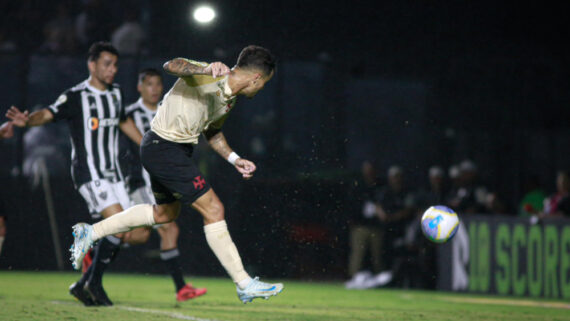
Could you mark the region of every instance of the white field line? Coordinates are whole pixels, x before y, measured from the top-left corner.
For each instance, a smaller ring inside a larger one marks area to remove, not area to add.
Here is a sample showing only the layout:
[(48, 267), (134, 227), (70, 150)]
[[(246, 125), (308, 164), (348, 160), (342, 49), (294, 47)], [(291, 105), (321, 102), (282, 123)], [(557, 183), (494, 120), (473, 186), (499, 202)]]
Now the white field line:
[[(118, 309), (135, 312), (162, 315), (176, 319), (184, 320), (199, 321), (220, 321), (213, 319), (207, 319), (195, 317), (187, 315), (181, 313), (177, 313), (165, 311), (141, 308), (128, 306), (117, 305), (112, 308)], [(60, 301), (52, 301), (53, 304), (62, 304), (69, 305), (74, 304), (74, 302)]]

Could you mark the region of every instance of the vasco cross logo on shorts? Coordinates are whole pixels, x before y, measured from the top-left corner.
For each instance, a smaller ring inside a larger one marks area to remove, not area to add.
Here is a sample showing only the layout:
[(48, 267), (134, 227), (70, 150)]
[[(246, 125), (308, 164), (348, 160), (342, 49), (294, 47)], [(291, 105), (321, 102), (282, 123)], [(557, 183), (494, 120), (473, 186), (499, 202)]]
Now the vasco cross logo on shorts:
[(202, 190), (203, 189), (205, 184), (206, 184), (205, 180), (200, 176), (196, 176), (194, 179), (193, 184), (194, 184), (194, 188), (198, 190)]

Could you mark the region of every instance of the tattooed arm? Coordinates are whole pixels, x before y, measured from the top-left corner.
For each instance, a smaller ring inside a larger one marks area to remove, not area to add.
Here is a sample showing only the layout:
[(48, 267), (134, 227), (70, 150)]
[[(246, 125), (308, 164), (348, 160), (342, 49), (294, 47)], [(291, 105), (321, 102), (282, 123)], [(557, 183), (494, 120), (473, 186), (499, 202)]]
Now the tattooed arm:
[(233, 150), (229, 146), (227, 142), (223, 133), (218, 129), (211, 128), (203, 132), (211, 148), (215, 151), (222, 157), (226, 160)]
[(230, 69), (224, 64), (220, 62), (216, 62), (209, 64), (198, 62), (191, 60), (183, 58), (175, 58), (163, 64), (163, 69), (168, 73), (180, 77), (190, 76), (193, 75), (212, 75), (213, 77), (217, 77), (225, 75), (229, 73)]
[[(233, 151), (229, 146), (222, 132), (218, 129), (211, 129), (204, 132), (204, 134), (208, 140), (209, 145), (220, 155), (227, 160), (229, 156)], [(246, 159), (242, 158), (237, 158), (234, 164), (235, 168), (241, 173), (244, 179), (248, 179), (252, 177), (256, 167), (254, 163)]]

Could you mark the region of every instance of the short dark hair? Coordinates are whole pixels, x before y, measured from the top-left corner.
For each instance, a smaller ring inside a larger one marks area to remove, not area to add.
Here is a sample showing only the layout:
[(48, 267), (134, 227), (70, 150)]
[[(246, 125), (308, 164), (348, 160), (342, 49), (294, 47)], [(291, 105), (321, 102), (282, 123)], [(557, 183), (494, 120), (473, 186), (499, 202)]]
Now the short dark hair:
[(119, 57), (119, 53), (117, 49), (110, 43), (108, 42), (100, 41), (92, 44), (88, 52), (88, 61), (94, 61), (98, 60), (102, 52), (108, 52), (115, 55), (115, 56)]
[(250, 68), (257, 69), (261, 71), (267, 76), (271, 74), (275, 70), (276, 66), (276, 62), (275, 58), (268, 49), (259, 46), (253, 45), (249, 45), (243, 49), (240, 53), (236, 64), (238, 68)]
[(142, 83), (147, 76), (159, 76), (162, 82), (162, 75), (157, 69), (153, 68), (145, 68), (140, 71), (138, 75), (138, 83)]

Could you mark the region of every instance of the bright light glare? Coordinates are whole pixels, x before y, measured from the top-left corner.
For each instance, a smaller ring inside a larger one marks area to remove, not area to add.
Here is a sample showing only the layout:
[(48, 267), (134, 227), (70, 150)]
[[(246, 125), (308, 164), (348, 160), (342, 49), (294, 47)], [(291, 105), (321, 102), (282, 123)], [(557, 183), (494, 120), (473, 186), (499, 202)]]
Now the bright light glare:
[(212, 21), (215, 18), (216, 14), (215, 12), (211, 7), (207, 6), (203, 6), (196, 8), (193, 13), (193, 16), (196, 21), (200, 23), (208, 23)]

